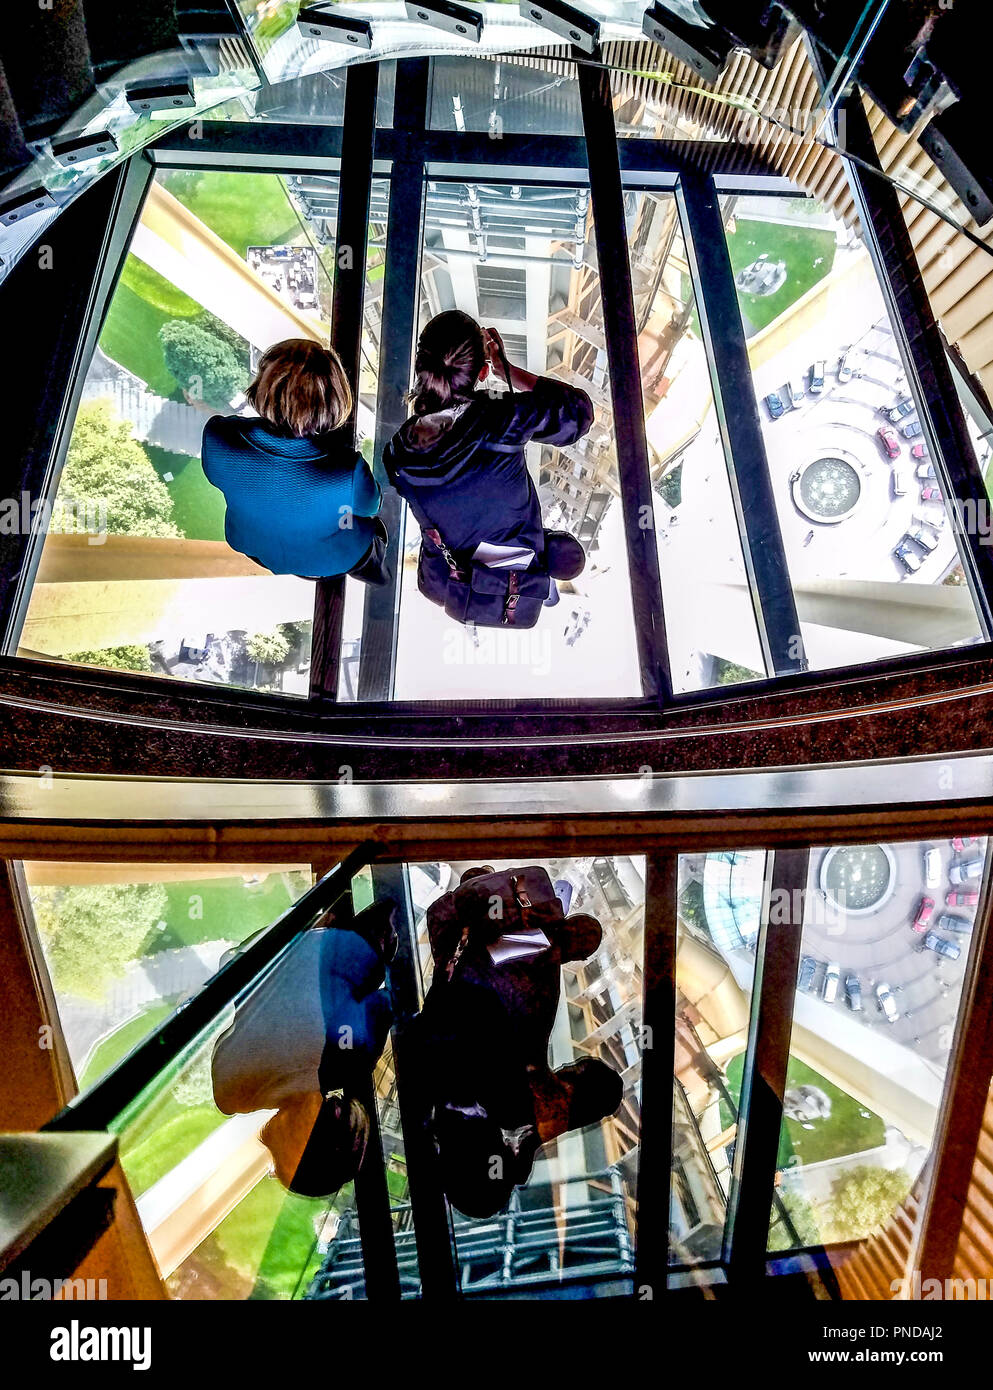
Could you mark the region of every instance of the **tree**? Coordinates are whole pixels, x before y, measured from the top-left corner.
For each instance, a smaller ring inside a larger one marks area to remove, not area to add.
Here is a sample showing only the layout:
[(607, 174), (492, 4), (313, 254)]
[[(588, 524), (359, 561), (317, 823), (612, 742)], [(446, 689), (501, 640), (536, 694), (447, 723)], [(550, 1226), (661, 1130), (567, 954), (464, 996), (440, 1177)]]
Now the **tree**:
[(87, 529), (87, 519), (99, 513), (109, 534), (157, 537), (178, 537), (183, 534), (171, 520), (172, 500), (166, 486), (160, 479), (140, 442), (132, 438), (130, 424), (116, 419), (110, 400), (101, 399), (83, 403), (77, 415), (57, 498), (58, 522), (64, 532), (81, 532)]
[(130, 964), (139, 958), (143, 943), (167, 910), (167, 891), (163, 884), (100, 884), (96, 885), (41, 886), (31, 891), (33, 912), (57, 991), (97, 1000), (102, 997), (108, 984), (122, 976)]
[(94, 650), (86, 650), (62, 654), (61, 660), (78, 664), (112, 668), (145, 673), (150, 673), (152, 669), (148, 645), (133, 644)]
[(229, 344), (197, 324), (182, 320), (173, 320), (160, 327), (159, 336), (167, 368), (186, 393), (218, 409), (226, 409), (231, 399), (247, 386), (250, 375), (237, 359), (235, 352)]
[(246, 650), (249, 657), (260, 665), (279, 665), (288, 655), (290, 648), (289, 640), (278, 627), (270, 633), (256, 633), (249, 638), (246, 644)]
[(902, 1169), (892, 1170), (876, 1166), (862, 1165), (850, 1170), (835, 1180), (832, 1187), (831, 1215), (834, 1228), (834, 1238), (838, 1240), (857, 1240), (871, 1235), (890, 1218), (897, 1207), (906, 1200), (912, 1185), (909, 1175)]

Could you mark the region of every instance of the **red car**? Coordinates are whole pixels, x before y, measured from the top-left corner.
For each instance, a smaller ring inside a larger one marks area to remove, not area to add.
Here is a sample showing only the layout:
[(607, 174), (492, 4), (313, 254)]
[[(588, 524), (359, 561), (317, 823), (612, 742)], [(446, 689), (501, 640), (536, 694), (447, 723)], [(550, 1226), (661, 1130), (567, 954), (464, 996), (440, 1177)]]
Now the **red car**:
[(925, 895), (921, 901), (918, 912), (912, 924), (913, 931), (920, 933), (925, 932), (935, 909), (935, 900)]
[(942, 500), (941, 493), (938, 487), (931, 485), (921, 487), (921, 501), (934, 501), (939, 502)]
[(917, 460), (925, 460), (928, 456), (928, 449), (926, 443), (920, 442), (912, 446), (910, 452), (912, 457)]
[(975, 842), (973, 837), (956, 836), (950, 841), (953, 849), (956, 853), (961, 854), (964, 850)]
[(888, 426), (880, 426), (877, 431), (877, 436), (887, 457), (891, 460), (898, 458), (900, 454), (900, 445), (895, 431)]
[(979, 896), (978, 892), (972, 892), (956, 890), (952, 890), (946, 893), (945, 901), (947, 906), (967, 906), (974, 907), (977, 905)]

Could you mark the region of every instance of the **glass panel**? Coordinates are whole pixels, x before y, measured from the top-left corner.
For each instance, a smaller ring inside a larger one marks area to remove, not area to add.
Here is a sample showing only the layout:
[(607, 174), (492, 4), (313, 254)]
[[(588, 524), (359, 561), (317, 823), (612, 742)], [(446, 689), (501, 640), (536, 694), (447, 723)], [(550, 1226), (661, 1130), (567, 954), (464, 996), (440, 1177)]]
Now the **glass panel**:
[[(552, 1006), (537, 972), (530, 981), (523, 965), (513, 978), (527, 984), (501, 985), (498, 969), (475, 967), (472, 977), (502, 1002), (516, 1032), (541, 1013), (549, 1024), (546, 1065), (553, 1070), (595, 1060), (620, 1077), (620, 1101), (602, 1121), (570, 1127), (540, 1146), (525, 1183), (512, 1186), (490, 1215), (465, 1215), (453, 1201), (454, 1236), (463, 1293), (535, 1289), (567, 1279), (622, 1277), (632, 1272), (641, 1112), (641, 1038), (645, 860), (639, 857), (619, 855), (533, 861), (526, 872), (542, 869), (567, 915), (590, 914), (603, 928), (599, 948), (555, 970), (557, 1007)], [(426, 916), (429, 905), (457, 886), (468, 863), (409, 864), (408, 873), (423, 988), (426, 995), (445, 961), (433, 961)], [(530, 1082), (539, 1130), (547, 1123), (549, 1085), (537, 1078)], [(457, 1034), (450, 1040), (456, 1051), (473, 1057), (472, 1042)], [(489, 949), (510, 949), (511, 932)], [(510, 861), (496, 861), (488, 870), (515, 869)], [(479, 1055), (479, 1074), (489, 1075), (486, 1059)], [(455, 1070), (452, 1054), (445, 1053), (446, 1071)]]
[(576, 66), (572, 62), (522, 54), (493, 57), (437, 57), (432, 60), (432, 82), (428, 124), (431, 129), (488, 133), (495, 140), (504, 134), (533, 132), (545, 135), (582, 136), (583, 130)]
[(366, 1297), (361, 1235), (353, 1177), (362, 1125), (353, 1105), (337, 1117), (331, 1100), (315, 1125), (323, 1087), (352, 1089), (338, 1056), (370, 1060), (395, 1223), (403, 1249), (406, 1293), (419, 1291), (406, 1182), (406, 1164), (396, 1102), (392, 1051), (384, 1035), (390, 1018), (384, 995), (376, 992), (383, 979), (383, 963), (358, 934), (334, 924), (306, 931), (253, 986), (117, 1119), (121, 1158), (150, 1245), (171, 1297), (178, 1299), (353, 1299)]
[(986, 838), (961, 837), (949, 842), (931, 841), (812, 849), (803, 918), (801, 950), (770, 1249), (858, 1241), (878, 1231), (910, 1194), (932, 1144), (966, 974), (987, 850)]
[(948, 524), (939, 462), (932, 459), (909, 390), (897, 338), (864, 243), (822, 204), (806, 199), (741, 196), (723, 200), (728, 242), (786, 554), (798, 609), (804, 651), (812, 669), (859, 663), (907, 652), (965, 645), (981, 640), (981, 628), (962, 572), (955, 527)]
[[(210, 120), (255, 121), (277, 124), (312, 124), (326, 126), (342, 126), (344, 121), (344, 105), (347, 68), (322, 70), (284, 81), (272, 83), (210, 111)], [(379, 64), (377, 99), (377, 126), (384, 127), (392, 126), (395, 94), (396, 62), (384, 61)]]
[(428, 183), (419, 315), (420, 327), (444, 309), (458, 308), (502, 334), (510, 363), (582, 387), (594, 401), (595, 421), (586, 437), (566, 449), (528, 444), (528, 468), (538, 492), (545, 527), (571, 531), (587, 549), (586, 569), (577, 580), (559, 583), (559, 600), (531, 631), (471, 630), (456, 624), (417, 592), (416, 567), (420, 530), (408, 510), (407, 517), (394, 693), (397, 698), (460, 698), (632, 696), (641, 694), (601, 310), (588, 192), (585, 188), (440, 182)]
[(279, 918), (312, 884), (310, 865), (112, 865), (31, 861), (22, 865), (33, 922), (53, 986), (63, 1033), (80, 1089), (86, 1089), (100, 1079), (215, 973), (231, 949)]
[(18, 649), (26, 655), (307, 696), (314, 584), (297, 576), (273, 575), (225, 544), (224, 495), (207, 481), (200, 463), (202, 425), (215, 413), (251, 415), (243, 394), (261, 350), (286, 337), (328, 339), (337, 181), (326, 180), (320, 216), (310, 216), (294, 180), (267, 173), (163, 170), (154, 179), (88, 372)]
[(670, 668), (674, 691), (686, 691), (760, 678), (765, 672), (710, 381), (675, 198), (670, 193), (628, 192), (627, 219), (643, 395)]
[(676, 1050), (672, 1171), (670, 1201), (670, 1262), (681, 1267), (721, 1258), (738, 1119), (741, 1067), (746, 1047), (766, 860), (765, 851), (720, 851), (679, 857), (676, 975)]

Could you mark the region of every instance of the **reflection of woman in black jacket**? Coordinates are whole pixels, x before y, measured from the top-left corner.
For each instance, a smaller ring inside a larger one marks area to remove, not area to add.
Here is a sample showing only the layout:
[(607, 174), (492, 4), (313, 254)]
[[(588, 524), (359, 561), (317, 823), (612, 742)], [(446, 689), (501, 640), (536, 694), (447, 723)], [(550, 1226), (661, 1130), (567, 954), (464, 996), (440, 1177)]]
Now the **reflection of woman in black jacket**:
[[(585, 556), (579, 541), (564, 532), (544, 532), (539, 499), (525, 462), (525, 446), (530, 440), (562, 447), (586, 435), (593, 421), (593, 408), (586, 393), (557, 380), (508, 366), (498, 332), (483, 329), (464, 312), (452, 310), (434, 317), (421, 334), (415, 360), (415, 386), (412, 395), (413, 414), (387, 445), (384, 460), (390, 481), (410, 506), (421, 527), (434, 527), (460, 562), (468, 560), (481, 542), (531, 552), (554, 578), (573, 579), (584, 568)], [(476, 391), (490, 372), (504, 382), (508, 373), (511, 392)]]

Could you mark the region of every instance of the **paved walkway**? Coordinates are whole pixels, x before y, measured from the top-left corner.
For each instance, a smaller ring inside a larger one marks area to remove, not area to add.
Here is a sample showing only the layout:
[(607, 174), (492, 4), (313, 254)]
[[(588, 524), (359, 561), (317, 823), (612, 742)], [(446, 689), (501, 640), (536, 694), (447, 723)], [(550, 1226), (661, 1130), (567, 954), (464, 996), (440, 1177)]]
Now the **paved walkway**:
[(110, 399), (119, 417), (131, 424), (135, 438), (171, 452), (200, 458), (203, 425), (207, 417), (205, 413), (189, 405), (164, 398), (150, 391), (143, 381), (109, 358), (98, 348), (86, 378), (82, 395), (83, 400)]

